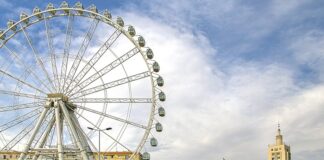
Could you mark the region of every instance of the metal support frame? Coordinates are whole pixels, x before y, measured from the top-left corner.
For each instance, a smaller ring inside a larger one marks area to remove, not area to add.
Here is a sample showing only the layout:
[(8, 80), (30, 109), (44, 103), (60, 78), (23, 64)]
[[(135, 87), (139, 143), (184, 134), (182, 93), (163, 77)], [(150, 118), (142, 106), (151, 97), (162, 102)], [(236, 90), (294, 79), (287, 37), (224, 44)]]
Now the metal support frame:
[(19, 158), (19, 160), (24, 160), (27, 154), (27, 153), (30, 149), (30, 147), (38, 131), (41, 126), (41, 125), (44, 120), (47, 113), (49, 109), (50, 108), (45, 107), (38, 120), (33, 131), (32, 132), (31, 136), (27, 144), (24, 149)]
[[(48, 137), (55, 123), (55, 116), (53, 116), (50, 122), (42, 136), (39, 143), (36, 146), (36, 148), (41, 148), (45, 145), (46, 141), (46, 140)], [(37, 160), (40, 155), (39, 153), (41, 152), (37, 151), (33, 157), (32, 160)]]
[(72, 22), (74, 21), (74, 16), (69, 13), (67, 25), (66, 29), (66, 33), (64, 49), (63, 57), (62, 61), (61, 70), (61, 75), (62, 79), (60, 91), (64, 92), (64, 88), (66, 81), (67, 75), (66, 75), (68, 63), (70, 48), (72, 36), (73, 28)]
[(152, 99), (150, 98), (79, 98), (77, 99), (72, 99), (71, 102), (76, 103), (152, 103)]
[[(114, 141), (128, 151), (130, 152), (132, 151), (116, 139), (110, 135), (105, 132), (103, 132), (105, 135)], [(101, 129), (99, 127), (90, 121), (86, 118), (80, 114), (76, 112), (76, 114), (80, 115), (79, 116), (90, 124), (97, 129)]]
[(48, 23), (47, 18), (44, 18), (45, 25), (46, 31), (46, 35), (48, 42), (48, 46), (51, 58), (52, 69), (54, 78), (54, 85), (57, 87), (55, 88), (56, 92), (59, 90), (60, 86), (60, 82), (58, 76), (58, 72), (56, 64), (56, 58), (55, 51), (53, 45), (53, 36), (51, 31), (49, 21)]
[[(48, 102), (44, 109), (39, 113), (34, 111), (32, 112), (40, 115), (35, 126), (28, 126), (34, 128), (28, 141), (24, 149), (19, 158), (19, 160), (23, 160), (27, 158), (26, 157), (29, 151), (35, 151), (35, 154), (32, 159), (35, 160), (39, 159), (39, 158), (53, 152), (56, 152), (59, 160), (65, 159), (63, 153), (68, 152), (80, 152), (83, 160), (88, 160), (92, 159), (92, 154), (91, 156), (92, 151), (87, 140), (88, 140), (80, 125), (74, 112), (64, 101), (64, 98), (57, 96), (57, 97), (50, 95), (53, 97), (48, 99)], [(67, 149), (69, 148), (64, 149), (63, 140), (63, 118), (67, 123), (69, 132), (70, 130), (72, 134), (71, 138), (75, 141), (77, 148), (76, 150)], [(56, 129), (57, 141), (57, 148), (53, 149), (51, 148), (47, 149), (43, 148), (53, 128), (54, 125)], [(55, 111), (53, 115), (45, 129), (41, 129), (44, 122), (47, 114), (50, 109)], [(38, 135), (42, 130), (45, 131), (41, 135), (38, 142), (36, 142), (36, 146), (32, 147), (35, 139), (37, 139), (36, 135)]]
[(30, 37), (27, 32), (21, 24), (21, 26), (22, 30), (26, 39), (27, 40), (29, 45), (33, 52), (35, 60), (42, 70), (46, 76), (49, 82), (52, 86), (54, 89), (55, 87), (55, 86), (47, 71), (43, 62), (40, 56), (39, 57), (39, 53), (34, 46), (33, 47), (32, 41)]
[(118, 117), (105, 113), (94, 110), (90, 108), (85, 107), (78, 105), (77, 106), (78, 108), (86, 111), (94, 113), (98, 115), (104, 116), (106, 117), (120, 122), (129, 124), (139, 128), (148, 129), (148, 127), (134, 122), (124, 119)]
[(9, 53), (13, 60), (14, 58), (18, 63), (19, 64), (23, 67), (26, 68), (26, 72), (27, 72), (34, 77), (37, 82), (38, 82), (50, 92), (53, 91), (48, 87), (49, 86), (45, 84), (43, 80), (42, 81), (38, 74), (36, 74), (34, 70), (32, 70), (30, 66), (29, 66), (24, 62), (23, 62), (21, 57), (16, 53), (8, 47), (5, 44), (4, 47)]
[(121, 31), (117, 30), (107, 39), (107, 40), (100, 48), (92, 57), (88, 62), (77, 75), (75, 78), (76, 84), (74, 85), (78, 85), (79, 83), (90, 70), (99, 60), (113, 44), (121, 34)]
[(70, 95), (71, 99), (78, 98), (82, 96), (88, 95), (94, 93), (111, 88), (121, 85), (131, 82), (139, 80), (145, 78), (150, 76), (148, 75), (150, 75), (148, 71), (140, 73), (127, 77), (123, 78), (107, 83), (100, 85), (87, 89), (81, 90)]
[(91, 149), (83, 132), (82, 131), (80, 124), (78, 122), (77, 118), (73, 112), (73, 111), (70, 110), (69, 112), (71, 117), (72, 122), (74, 123), (75, 127), (76, 128), (78, 132), (78, 136), (80, 139), (82, 144), (88, 153), (92, 152), (91, 151)]
[(56, 101), (54, 105), (55, 109), (55, 113), (56, 125), (57, 130), (56, 128), (57, 136), (57, 148), (59, 160), (63, 160), (63, 147), (62, 126), (63, 123), (62, 122), (60, 110), (61, 110), (59, 106), (59, 103), (58, 105)]
[(12, 148), (16, 146), (18, 142), (22, 140), (23, 138), (27, 136), (27, 134), (31, 132), (33, 128), (31, 127), (33, 127), (32, 124), (34, 124), (36, 122), (37, 118), (35, 119), (30, 123), (26, 126), (28, 127), (26, 127), (13, 138), (1, 149), (1, 151), (6, 150), (12, 150)]
[(85, 160), (89, 160), (89, 158), (87, 154), (86, 150), (82, 144), (81, 141), (80, 137), (78, 137), (78, 133), (73, 122), (71, 118), (68, 110), (64, 103), (65, 102), (59, 101), (58, 100), (59, 105), (63, 112), (63, 114), (71, 130), (73, 136), (76, 140), (77, 145), (80, 150), (82, 158)]
[(40, 102), (20, 104), (14, 105), (4, 106), (0, 106), (0, 112), (4, 112), (16, 110), (26, 109), (27, 108), (32, 108), (39, 107), (45, 102), (43, 101)]
[(15, 96), (28, 98), (35, 99), (45, 100), (45, 97), (40, 96), (32, 94), (19, 92), (10, 91), (4, 90), (0, 90), (0, 94), (3, 94)]
[(78, 92), (92, 83), (101, 77), (105, 75), (123, 63), (128, 60), (139, 52), (141, 51), (139, 49), (135, 47), (126, 53), (109, 64), (107, 65), (99, 71), (91, 76), (85, 80), (79, 83), (80, 90), (71, 90), (66, 93), (71, 94)]
[(84, 38), (83, 43), (81, 45), (77, 54), (77, 58), (74, 61), (69, 71), (68, 76), (69, 77), (73, 78), (71, 79), (67, 79), (66, 82), (67, 82), (66, 86), (66, 90), (67, 90), (71, 87), (73, 88), (74, 86), (72, 85), (73, 81), (72, 79), (73, 79), (79, 66), (82, 59), (88, 47), (91, 40), (98, 25), (99, 21), (100, 20), (94, 19)]
[(4, 124), (0, 126), (0, 132), (2, 132), (19, 124), (25, 121), (38, 115), (40, 111), (40, 109), (38, 108), (33, 110), (32, 109), (29, 113), (28, 111), (27, 113), (17, 117), (16, 118), (12, 120), (7, 122)]

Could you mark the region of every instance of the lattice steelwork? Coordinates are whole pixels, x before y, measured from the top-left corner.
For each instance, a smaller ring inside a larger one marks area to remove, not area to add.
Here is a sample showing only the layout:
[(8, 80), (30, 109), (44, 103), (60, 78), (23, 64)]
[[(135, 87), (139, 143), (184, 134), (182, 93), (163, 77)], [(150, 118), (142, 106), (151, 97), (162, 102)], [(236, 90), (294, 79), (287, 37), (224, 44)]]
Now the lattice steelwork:
[[(51, 158), (62, 160), (71, 155), (75, 159), (94, 159), (93, 152), (98, 152), (98, 148), (106, 148), (102, 151), (129, 151), (133, 153), (129, 160), (140, 154), (142, 159), (150, 160), (149, 148), (157, 146), (157, 140), (153, 135), (152, 128), (159, 132), (163, 130), (162, 124), (158, 120), (158, 116), (165, 117), (165, 111), (161, 103), (167, 98), (161, 88), (164, 84), (163, 78), (157, 74), (161, 68), (158, 63), (153, 60), (153, 52), (151, 48), (145, 47), (146, 43), (143, 37), (136, 34), (134, 27), (130, 25), (125, 25), (121, 17), (113, 18), (108, 10), (100, 11), (93, 5), (85, 9), (79, 1), (72, 7), (66, 2), (62, 2), (58, 8), (49, 3), (43, 12), (39, 7), (34, 8), (31, 15), (22, 12), (18, 21), (8, 20), (7, 29), (0, 30), (0, 145), (1, 151), (17, 151), (21, 153), (19, 160), (30, 158), (34, 160), (38, 159)], [(103, 136), (102, 145), (98, 146), (97, 134), (93, 131), (87, 129), (99, 130), (103, 127), (112, 127), (112, 131), (102, 130)]]

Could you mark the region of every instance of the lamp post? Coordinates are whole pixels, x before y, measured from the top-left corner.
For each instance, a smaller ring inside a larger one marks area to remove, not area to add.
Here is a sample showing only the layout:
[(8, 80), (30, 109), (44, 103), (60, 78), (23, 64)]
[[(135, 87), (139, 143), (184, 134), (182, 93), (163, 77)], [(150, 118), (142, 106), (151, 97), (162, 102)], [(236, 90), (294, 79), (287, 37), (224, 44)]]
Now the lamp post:
[(91, 130), (98, 131), (99, 138), (99, 142), (98, 151), (99, 149), (98, 154), (98, 159), (100, 160), (101, 159), (100, 152), (100, 132), (103, 131), (107, 130), (111, 130), (113, 128), (109, 127), (104, 129), (98, 129), (100, 128), (96, 129), (91, 127), (86, 127)]

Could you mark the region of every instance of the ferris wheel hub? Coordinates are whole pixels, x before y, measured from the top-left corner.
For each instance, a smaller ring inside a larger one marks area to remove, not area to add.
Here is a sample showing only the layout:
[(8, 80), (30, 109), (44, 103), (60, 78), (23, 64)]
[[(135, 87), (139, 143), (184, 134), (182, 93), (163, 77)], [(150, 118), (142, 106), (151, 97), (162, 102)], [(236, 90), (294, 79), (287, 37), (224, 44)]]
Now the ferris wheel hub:
[(66, 96), (62, 93), (49, 93), (51, 94), (47, 94), (47, 98), (51, 100), (62, 100), (63, 102), (67, 102), (68, 101), (68, 97)]

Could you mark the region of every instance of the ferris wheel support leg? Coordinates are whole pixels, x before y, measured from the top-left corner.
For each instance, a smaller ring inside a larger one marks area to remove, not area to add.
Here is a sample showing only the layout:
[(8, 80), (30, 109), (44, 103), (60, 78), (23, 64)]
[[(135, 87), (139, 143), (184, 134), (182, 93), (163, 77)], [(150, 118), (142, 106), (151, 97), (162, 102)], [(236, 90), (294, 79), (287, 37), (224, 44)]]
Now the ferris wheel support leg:
[(59, 105), (61, 108), (63, 112), (65, 119), (67, 122), (72, 132), (72, 135), (76, 140), (77, 145), (80, 150), (82, 158), (84, 159), (82, 160), (89, 160), (89, 158), (87, 154), (85, 149), (81, 143), (80, 137), (78, 137), (78, 132), (77, 132), (72, 120), (69, 113), (68, 109), (66, 107), (64, 102), (60, 101), (59, 100)]
[(69, 133), (69, 135), (72, 140), (72, 144), (74, 145), (78, 144), (75, 142), (77, 141), (73, 136), (71, 132), (71, 129), (67, 129), (67, 130)]
[(44, 120), (45, 117), (49, 109), (50, 108), (45, 107), (45, 108), (41, 114), (39, 118), (33, 131), (32, 132), (30, 139), (29, 139), (27, 144), (24, 149), (19, 158), (19, 160), (24, 160), (26, 157), (27, 153), (30, 149), (30, 147), (37, 133), (38, 132), (41, 125)]
[(58, 104), (55, 104), (55, 112), (56, 126), (57, 130), (56, 128), (57, 136), (57, 142), (58, 156), (59, 160), (63, 160), (63, 154), (62, 137), (63, 139), (62, 134), (62, 121), (61, 117), (60, 108)]
[(85, 136), (81, 130), (81, 127), (79, 123), (78, 122), (77, 118), (73, 112), (71, 111), (69, 112), (70, 114), (71, 119), (74, 124), (76, 129), (77, 129), (81, 142), (82, 146), (83, 145), (87, 152), (91, 152), (91, 149), (85, 137)]
[[(45, 131), (40, 140), (40, 143), (37, 144), (36, 148), (42, 148), (44, 146), (47, 139), (54, 125), (55, 121), (55, 117), (53, 116), (52, 120), (51, 118), (50, 124), (47, 127)], [(33, 160), (37, 160), (40, 156), (39, 152), (36, 152), (32, 159)]]

